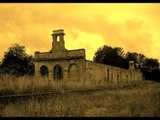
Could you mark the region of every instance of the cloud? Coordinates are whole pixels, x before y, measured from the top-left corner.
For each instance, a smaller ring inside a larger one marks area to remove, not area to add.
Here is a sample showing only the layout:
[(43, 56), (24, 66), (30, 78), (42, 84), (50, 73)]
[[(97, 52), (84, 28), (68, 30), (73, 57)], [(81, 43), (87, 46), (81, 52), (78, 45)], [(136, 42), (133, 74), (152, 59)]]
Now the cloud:
[(104, 44), (105, 44), (117, 47), (122, 47), (126, 51), (134, 51), (145, 54), (146, 56), (150, 57), (150, 56), (159, 58), (159, 52), (160, 50), (158, 46), (160, 45), (159, 40), (159, 30), (158, 26), (160, 25), (159, 18), (159, 12), (160, 4), (157, 5), (151, 4), (94, 4), (37, 4), (0, 4), (0, 21), (0, 43), (1, 49), (0, 54), (0, 58), (2, 58), (4, 51), (14, 43), (16, 42), (20, 44), (25, 45), (28, 53), (33, 55), (36, 50), (43, 52), (48, 51), (51, 49), (52, 36), (51, 38), (52, 30), (62, 28), (65, 32), (66, 47), (69, 49), (85, 48), (87, 53), (88, 58), (91, 59), (96, 49)]

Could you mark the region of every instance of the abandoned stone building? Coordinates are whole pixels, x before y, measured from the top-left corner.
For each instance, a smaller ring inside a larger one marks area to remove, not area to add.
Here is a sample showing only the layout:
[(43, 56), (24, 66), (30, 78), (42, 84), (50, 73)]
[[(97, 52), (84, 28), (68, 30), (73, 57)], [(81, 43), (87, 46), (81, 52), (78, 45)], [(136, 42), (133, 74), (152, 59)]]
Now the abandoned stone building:
[(42, 52), (36, 51), (35, 54), (34, 58), (35, 70), (35, 75), (38, 76), (46, 76), (51, 80), (55, 80), (76, 81), (86, 81), (90, 80), (101, 81), (101, 80), (109, 82), (117, 83), (121, 82), (138, 81), (142, 80), (142, 74), (139, 70), (134, 68), (134, 62), (132, 61), (129, 62), (129, 69), (125, 69), (108, 65), (101, 64), (97, 63), (87, 60), (86, 59), (85, 49), (67, 50), (65, 47), (65, 43), (64, 36), (65, 34), (63, 29), (59, 29), (61, 30), (54, 30), (52, 36), (53, 39), (52, 44), (52, 49), (48, 52)]

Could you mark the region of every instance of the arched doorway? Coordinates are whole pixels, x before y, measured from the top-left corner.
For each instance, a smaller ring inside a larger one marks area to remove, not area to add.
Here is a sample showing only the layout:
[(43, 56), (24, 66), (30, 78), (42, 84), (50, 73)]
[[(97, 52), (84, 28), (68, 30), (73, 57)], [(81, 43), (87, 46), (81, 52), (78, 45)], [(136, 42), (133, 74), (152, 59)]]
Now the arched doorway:
[(43, 77), (47, 76), (48, 78), (48, 70), (47, 66), (44, 65), (40, 67), (40, 73)]
[(69, 66), (69, 80), (79, 80), (79, 70), (77, 65), (76, 64), (72, 64), (70, 65)]
[(54, 80), (62, 80), (63, 79), (63, 75), (62, 68), (60, 65), (55, 65), (53, 70), (54, 74)]

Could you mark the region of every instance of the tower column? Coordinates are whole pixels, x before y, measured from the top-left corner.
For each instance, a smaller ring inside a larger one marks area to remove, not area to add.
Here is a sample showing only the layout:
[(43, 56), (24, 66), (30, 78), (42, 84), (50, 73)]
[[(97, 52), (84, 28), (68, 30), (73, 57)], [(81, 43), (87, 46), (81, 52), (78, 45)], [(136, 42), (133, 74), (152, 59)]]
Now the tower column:
[(129, 69), (131, 70), (135, 70), (134, 61), (129, 61)]
[[(53, 38), (52, 47), (51, 51), (53, 52), (66, 50), (65, 47), (64, 37), (65, 33), (63, 31), (65, 30), (62, 29), (58, 30), (54, 30), (52, 34), (52, 40)], [(59, 41), (57, 41), (57, 37), (59, 37)]]

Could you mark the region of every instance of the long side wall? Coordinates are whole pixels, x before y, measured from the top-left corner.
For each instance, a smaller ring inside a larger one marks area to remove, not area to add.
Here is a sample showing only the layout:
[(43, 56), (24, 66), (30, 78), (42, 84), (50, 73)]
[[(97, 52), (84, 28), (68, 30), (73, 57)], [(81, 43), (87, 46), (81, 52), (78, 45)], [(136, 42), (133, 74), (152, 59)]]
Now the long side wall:
[(104, 81), (116, 83), (125, 82), (135, 81), (139, 81), (142, 80), (143, 76), (141, 72), (137, 70), (129, 70), (121, 68), (108, 65), (101, 64), (92, 62), (93, 61), (87, 61), (86, 59), (86, 77), (84, 77), (88, 80), (95, 81)]
[[(35, 62), (35, 70), (36, 76), (41, 76), (39, 70), (40, 72), (40, 67), (44, 65), (48, 68), (49, 74), (49, 79), (53, 79), (54, 73), (54, 66), (59, 65), (60, 65), (62, 69), (63, 79), (63, 80), (70, 81), (74, 79), (77, 75), (78, 80), (81, 81), (94, 81), (98, 82), (103, 81), (115, 83), (135, 81), (139, 81), (142, 80), (143, 76), (141, 72), (136, 70), (129, 70), (121, 68), (108, 65), (101, 64), (86, 60), (74, 59), (76, 60), (67, 60), (49, 61), (43, 61)], [(77, 67), (77, 71), (76, 73), (76, 69)], [(71, 67), (72, 66), (74, 67)]]

